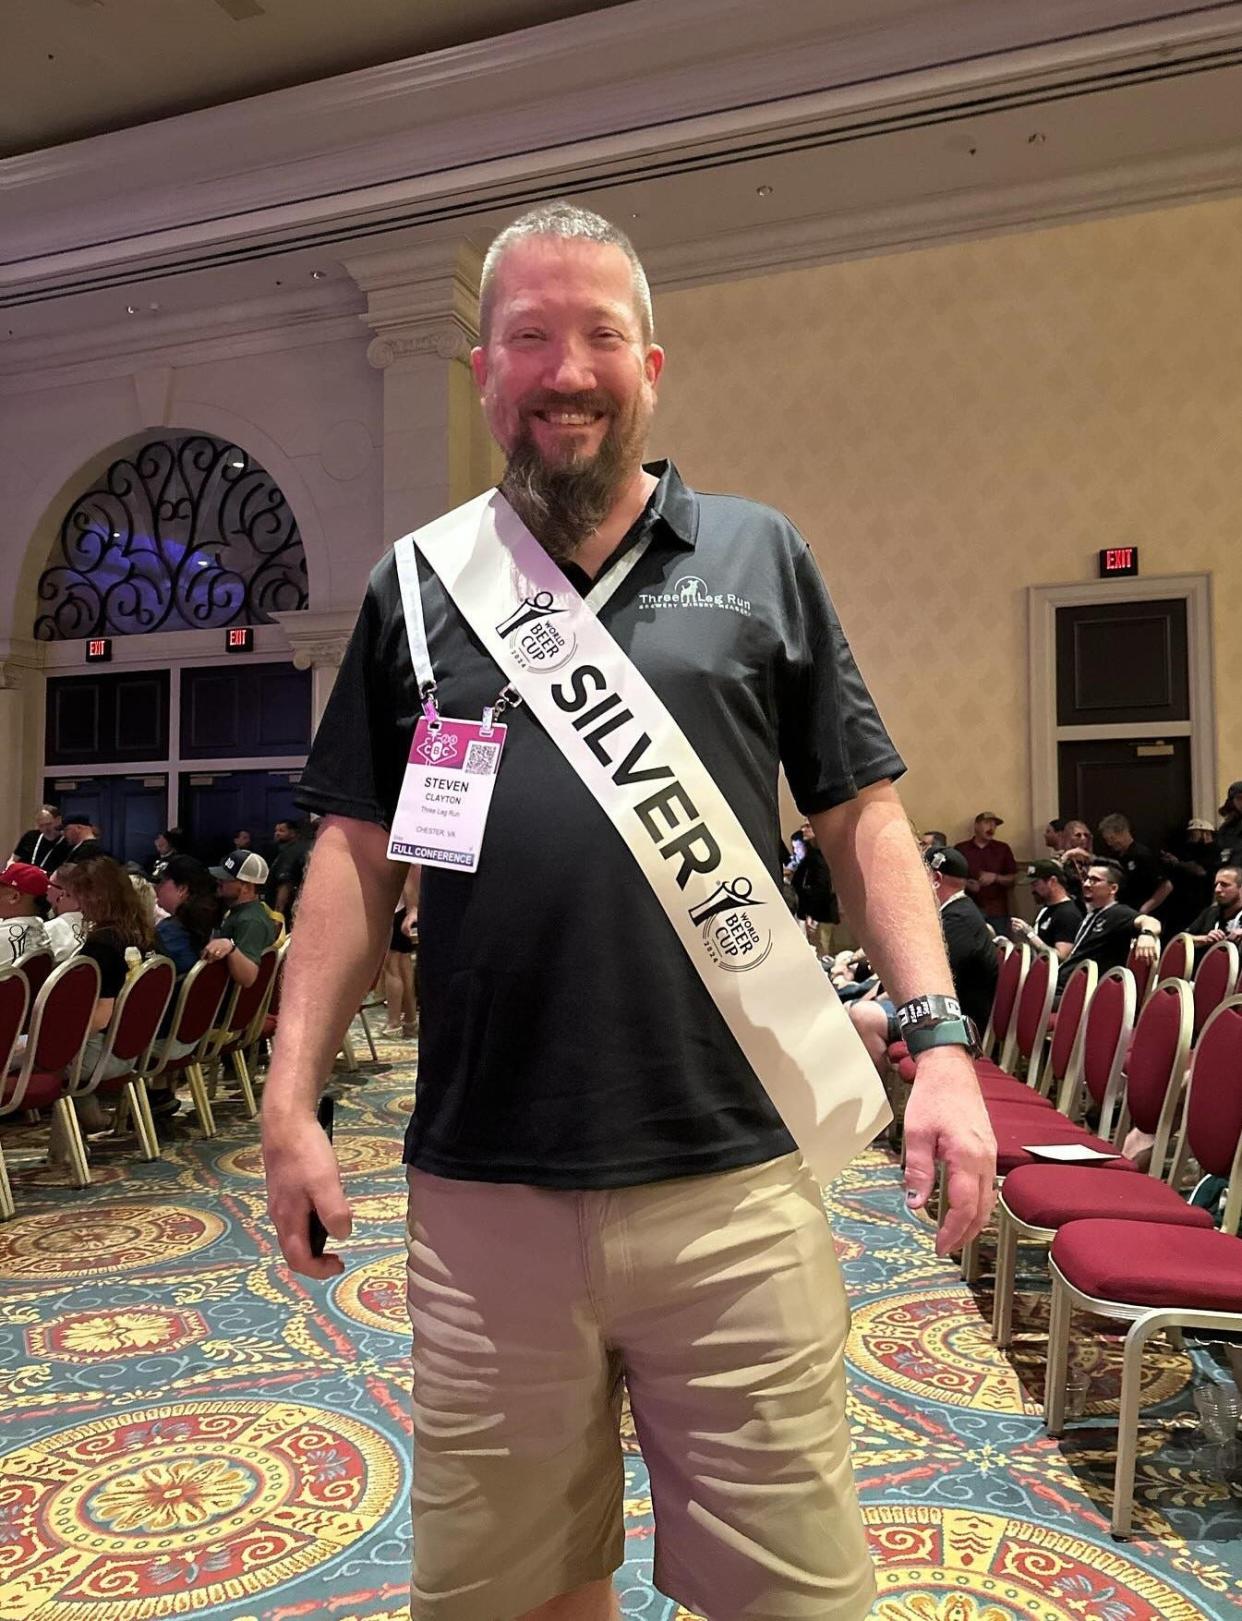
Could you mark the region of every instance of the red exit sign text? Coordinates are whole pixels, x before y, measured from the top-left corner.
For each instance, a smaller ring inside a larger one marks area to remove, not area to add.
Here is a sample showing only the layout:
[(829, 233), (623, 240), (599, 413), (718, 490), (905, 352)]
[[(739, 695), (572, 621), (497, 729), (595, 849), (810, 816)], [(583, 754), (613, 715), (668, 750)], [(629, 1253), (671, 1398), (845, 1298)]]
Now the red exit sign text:
[(254, 633), (252, 627), (232, 627), (227, 629), (226, 638), (226, 644), (228, 652), (249, 652), (253, 650), (254, 642)]
[(1139, 572), (1139, 554), (1137, 545), (1102, 549), (1098, 552), (1100, 577), (1123, 576), (1136, 576)]
[(107, 662), (111, 660), (112, 654), (112, 643), (110, 638), (96, 638), (87, 640), (86, 647), (86, 662)]

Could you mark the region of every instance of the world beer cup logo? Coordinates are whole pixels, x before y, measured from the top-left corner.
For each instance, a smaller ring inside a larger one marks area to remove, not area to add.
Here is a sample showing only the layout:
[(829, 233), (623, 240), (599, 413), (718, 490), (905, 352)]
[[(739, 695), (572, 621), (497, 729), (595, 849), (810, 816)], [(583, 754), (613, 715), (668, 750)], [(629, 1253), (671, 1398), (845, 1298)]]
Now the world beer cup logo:
[(419, 745), (416, 752), (422, 757), (429, 766), (438, 766), (452, 761), (458, 752), (459, 739), (455, 733), (445, 728), (428, 734)]
[(772, 944), (772, 935), (755, 915), (754, 909), (766, 903), (753, 898), (753, 886), (750, 878), (740, 877), (730, 882), (721, 882), (707, 899), (690, 909), (690, 920), (698, 927), (707, 953), (717, 967), (730, 972), (743, 972), (760, 966), (768, 957)]
[(553, 620), (567, 610), (556, 606), (551, 592), (539, 591), (524, 598), (516, 610), (496, 627), (497, 634), (507, 640), (516, 662), (524, 669), (551, 673), (560, 669), (572, 659), (576, 650), (576, 637), (563, 631)]

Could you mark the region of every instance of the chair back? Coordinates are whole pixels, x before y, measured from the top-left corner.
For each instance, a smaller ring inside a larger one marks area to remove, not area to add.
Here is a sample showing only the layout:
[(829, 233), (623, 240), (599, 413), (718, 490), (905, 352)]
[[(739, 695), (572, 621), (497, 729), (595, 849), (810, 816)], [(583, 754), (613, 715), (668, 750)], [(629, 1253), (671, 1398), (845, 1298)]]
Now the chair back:
[(1186, 933), (1180, 933), (1170, 939), (1161, 954), (1155, 976), (1157, 985), (1169, 978), (1192, 979), (1195, 951), (1192, 937)]
[(25, 954), (18, 958), (15, 965), (24, 976), (28, 989), (26, 1015), (27, 1023), (32, 1015), (36, 1000), (48, 977), (56, 965), (54, 953), (48, 947)]
[(0, 1114), (21, 1109), (32, 1075), (64, 1072), (70, 1086), (77, 1082), (84, 1045), (98, 997), (100, 978), (97, 962), (78, 953), (53, 970), (43, 985), (32, 1012), (24, 1061), (12, 1087), (0, 1105)]
[(274, 944), (265, 949), (260, 958), (255, 978), (249, 986), (239, 986), (229, 1009), (226, 1025), (228, 1036), (222, 1045), (226, 1047), (246, 1045), (253, 1038), (251, 1032), (261, 1021), (278, 963), (278, 948)]
[(1220, 1005), (1210, 1016), (1194, 1048), (1186, 1108), (1185, 1131), (1189, 1149), (1204, 1173), (1230, 1178), (1223, 1229), (1236, 1234), (1242, 1214), (1242, 1084), (1242, 997), (1235, 996)]
[(1026, 1080), (1029, 1085), (1038, 1088), (1045, 1050), (1045, 1043), (1056, 984), (1056, 970), (1060, 960), (1043, 945), (1031, 946), (1031, 962), (1019, 995), (1015, 1014), (1011, 1022), (1011, 1038), (1008, 1044), (1010, 1063), (1002, 1059), (1001, 1068), (1015, 1071), (1019, 1057), (1027, 1062)]
[(1193, 1007), (1191, 989), (1184, 980), (1170, 979), (1156, 987), (1138, 1018), (1125, 1062), (1125, 1101), (1132, 1125), (1155, 1138), (1151, 1156), (1150, 1174), (1161, 1177), (1181, 1097), (1192, 1037)]
[(1135, 1006), (1134, 981), (1128, 970), (1123, 967), (1110, 970), (1099, 982), (1087, 1013), (1081, 1058), (1081, 1079), (1100, 1110), (1099, 1136), (1110, 1137), (1115, 1121), (1116, 1106), (1121, 1096), (1124, 1062), (1134, 1022)]
[(1149, 994), (1154, 991), (1157, 983), (1157, 976), (1153, 971), (1156, 965), (1151, 953), (1140, 951), (1138, 937), (1131, 946), (1125, 965), (1134, 977), (1136, 989), (1136, 1005), (1141, 1011)]
[(1222, 940), (1213, 945), (1203, 957), (1194, 976), (1193, 987), (1194, 1021), (1193, 1033), (1196, 1040), (1211, 1014), (1220, 1004), (1234, 994), (1237, 988), (1239, 972), (1239, 956), (1237, 944)]
[(224, 961), (199, 961), (183, 978), (166, 1037), (152, 1053), (149, 1074), (158, 1074), (170, 1061), (173, 1045), (198, 1045), (213, 1028), (222, 1001), (232, 982)]
[(1073, 1095), (1077, 1088), (1077, 1073), (1081, 1062), (1082, 1039), (1085, 1033), (1085, 1014), (1094, 995), (1098, 980), (1098, 964), (1086, 958), (1072, 972), (1061, 995), (1048, 1056), (1048, 1066), (1052, 1082), (1057, 1088), (1055, 1100), (1061, 1112), (1068, 1112)]
[(278, 1016), (285, 974), (285, 967), (290, 944), (290, 940), (286, 939), (278, 948), (278, 962), (276, 972), (273, 977), (272, 989), (266, 1012), (267, 1016), (273, 1017)]
[(81, 1078), (77, 1091), (88, 1091), (98, 1085), (108, 1061), (115, 1060), (137, 1067), (156, 1039), (161, 1021), (174, 989), (176, 977), (175, 965), (166, 957), (154, 954), (129, 978), (117, 997), (104, 1048), (91, 1074)]
[(0, 1091), (2, 1091), (15, 1044), (24, 1027), (30, 1000), (27, 982), (18, 962), (0, 968)]
[(1015, 1007), (1030, 966), (1030, 947), (1023, 943), (1013, 945), (1001, 961), (992, 1006), (988, 1037), (984, 1042), (984, 1051), (988, 1052), (993, 1042), (999, 1046), (1003, 1053)]

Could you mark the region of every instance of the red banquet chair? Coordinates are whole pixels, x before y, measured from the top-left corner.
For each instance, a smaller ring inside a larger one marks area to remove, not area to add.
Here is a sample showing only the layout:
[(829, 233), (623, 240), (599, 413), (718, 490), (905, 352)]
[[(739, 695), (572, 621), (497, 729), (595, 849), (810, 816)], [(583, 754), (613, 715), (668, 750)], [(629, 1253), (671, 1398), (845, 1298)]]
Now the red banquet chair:
[(232, 1065), (250, 1118), (257, 1116), (258, 1109), (245, 1049), (259, 1039), (279, 962), (279, 948), (273, 945), (265, 949), (260, 958), (255, 978), (249, 986), (236, 985), (231, 998), (226, 1000), (224, 1018), (213, 1033), (209, 1053), (212, 1060), (221, 1064), (226, 1056)]
[[(1099, 1135), (1088, 1131), (1060, 1111), (1035, 1110), (1024, 1104), (993, 1104), (988, 1111), (997, 1140), (997, 1178), (1004, 1178), (1020, 1165), (1041, 1163), (1030, 1146), (1081, 1147), (1110, 1157), (1105, 1163), (1109, 1169), (1136, 1171), (1135, 1163), (1120, 1157), (1123, 1117), (1121, 1111), (1123, 1064), (1134, 1022), (1134, 982), (1126, 969), (1112, 969), (1098, 984), (1084, 1022), (1080, 1060), (1074, 1081), (1085, 1088), (1089, 1100), (1099, 1109)], [(963, 1279), (975, 1281), (978, 1239), (963, 1247), (961, 1265)], [(1106, 1139), (1110, 1130), (1116, 1133), (1116, 1142)], [(947, 1211), (947, 1201), (941, 1200), (940, 1210)]]
[(1157, 963), (1150, 951), (1140, 950), (1140, 940), (1137, 936), (1130, 948), (1125, 965), (1134, 977), (1136, 990), (1136, 1008), (1141, 1012), (1149, 995), (1155, 990), (1159, 977), (1155, 971)]
[(1139, 1017), (1125, 1062), (1125, 1108), (1133, 1126), (1155, 1138), (1148, 1176), (1100, 1175), (1099, 1166), (1039, 1163), (1018, 1167), (1004, 1181), (997, 1207), (997, 1243), (992, 1332), (998, 1346), (1007, 1346), (1011, 1339), (1017, 1245), (1021, 1243), (1050, 1245), (1057, 1231), (1070, 1220), (1120, 1216), (1132, 1221), (1167, 1221), (1188, 1225), (1211, 1225), (1211, 1216), (1184, 1200), (1163, 1174), (1180, 1103), (1191, 1044), (1192, 1017), (1191, 990), (1183, 980), (1167, 980), (1157, 989)]
[(1131, 1531), (1143, 1351), (1149, 1338), (1163, 1330), (1188, 1328), (1237, 1336), (1242, 1333), (1242, 1090), (1242, 996), (1221, 1004), (1209, 1019), (1194, 1050), (1183, 1132), (1204, 1173), (1229, 1178), (1221, 1229), (1147, 1222), (1139, 1229), (1131, 1221), (1112, 1219), (1075, 1220), (1062, 1227), (1053, 1241), (1050, 1262), (1052, 1285), (1044, 1423), (1051, 1435), (1060, 1436), (1065, 1429), (1067, 1368), (1073, 1311), (1130, 1322), (1124, 1351), (1112, 1520), (1113, 1534), (1125, 1538)]
[(1238, 987), (1239, 967), (1238, 945), (1227, 941), (1221, 941), (1212, 946), (1204, 955), (1194, 975), (1193, 986), (1194, 1019), (1193, 1034), (1196, 1041), (1208, 1019), (1218, 1006), (1234, 994)]
[[(103, 1050), (90, 1076), (82, 1076), (70, 1092), (73, 1097), (95, 1092), (101, 1095), (123, 1093), (135, 1126), (145, 1160), (159, 1158), (159, 1145), (140, 1068), (157, 1037), (159, 1028), (176, 983), (176, 967), (167, 957), (156, 955), (147, 959), (127, 980), (117, 997)], [(131, 1065), (129, 1071), (105, 1078), (104, 1072), (111, 1059)]]
[(1193, 975), (1195, 951), (1192, 937), (1186, 933), (1179, 933), (1171, 938), (1162, 951), (1154, 976), (1156, 985), (1169, 978), (1185, 979), (1189, 982)]
[(981, 1041), (982, 1054), (991, 1060), (996, 1055), (1004, 1063), (1006, 1042), (1013, 1013), (1030, 965), (1030, 947), (1024, 943), (1016, 944), (998, 939), (996, 943), (999, 966), (997, 983), (988, 1024)]
[[(1059, 961), (1055, 954), (1041, 945), (1031, 946), (1031, 959), (1010, 1024), (1010, 1036), (1006, 1043), (1006, 1062), (998, 1065), (985, 1058), (978, 1059), (976, 1066), (981, 1091), (987, 1104), (1004, 1101), (1020, 1102), (1051, 1109), (1044, 1074), (1051, 1082), (1052, 1070), (1047, 1064), (1047, 1039)], [(1024, 1065), (1024, 1074), (1020, 1079), (1018, 1070)]]
[(89, 1182), (85, 1146), (69, 1093), (78, 1080), (84, 1045), (99, 992), (99, 970), (94, 960), (76, 954), (49, 975), (35, 1003), (21, 1067), (0, 1082), (0, 1116), (28, 1109), (52, 1107), (54, 1118), (65, 1135), (74, 1185), (84, 1188)]
[(215, 1125), (203, 1072), (206, 1052), (220, 1008), (232, 984), (226, 962), (199, 961), (183, 978), (167, 1033), (156, 1041), (143, 1058), (140, 1073), (147, 1086), (158, 1077), (172, 1078), (184, 1072), (189, 1084), (196, 1114), (205, 1138), (215, 1136)]
[(28, 988), (27, 1019), (32, 1015), (36, 999), (44, 984), (56, 965), (53, 952), (49, 949), (43, 949), (25, 954), (18, 958), (14, 966), (22, 973)]
[[(6, 1076), (17, 1040), (24, 1027), (29, 1001), (27, 981), (17, 964), (11, 964), (0, 970), (0, 1075)], [(2, 1146), (0, 1142), (0, 1219), (10, 1219), (15, 1212)]]

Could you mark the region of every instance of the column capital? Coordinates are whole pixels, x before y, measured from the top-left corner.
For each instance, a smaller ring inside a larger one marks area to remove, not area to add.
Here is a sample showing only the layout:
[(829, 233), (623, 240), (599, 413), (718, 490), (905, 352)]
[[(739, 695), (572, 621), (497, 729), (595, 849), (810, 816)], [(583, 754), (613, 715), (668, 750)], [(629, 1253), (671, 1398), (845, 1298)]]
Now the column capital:
[(31, 638), (5, 637), (0, 639), (0, 690), (20, 690), (25, 683), (24, 678), (27, 672), (42, 671), (45, 665), (45, 652), (46, 644)]
[(289, 643), (294, 666), (300, 670), (339, 667), (349, 642), (356, 616), (352, 610), (318, 612), (292, 611), (275, 613), (271, 616), (279, 623)]
[(367, 297), (367, 311), (360, 317), (375, 333), (367, 352), (368, 361), (379, 370), (399, 361), (430, 356), (446, 362), (466, 359), (478, 336), (478, 283), (483, 257), (475, 243), (453, 239), (347, 259), (346, 270)]

